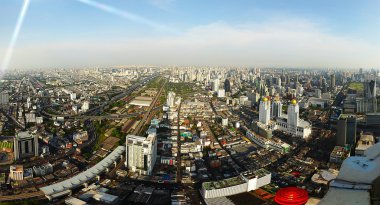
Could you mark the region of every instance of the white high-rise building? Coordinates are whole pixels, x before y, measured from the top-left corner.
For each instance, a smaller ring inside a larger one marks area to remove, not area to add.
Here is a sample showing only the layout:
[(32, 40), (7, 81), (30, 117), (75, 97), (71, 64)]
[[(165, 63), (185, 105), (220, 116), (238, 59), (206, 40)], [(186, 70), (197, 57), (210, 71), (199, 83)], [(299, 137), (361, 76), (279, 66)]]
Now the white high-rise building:
[(268, 98), (264, 97), (260, 102), (259, 109), (259, 122), (264, 123), (262, 124), (268, 125), (270, 121), (270, 119), (271, 107), (270, 102)]
[(174, 107), (175, 103), (175, 97), (177, 95), (173, 92), (169, 92), (168, 94), (167, 101), (167, 105), (170, 107)]
[(137, 172), (143, 175), (151, 175), (154, 167), (157, 155), (157, 141), (155, 135), (149, 135), (145, 138), (146, 137), (131, 135), (127, 135), (126, 140), (126, 160), (125, 165), (129, 170), (133, 172)]
[(213, 84), (212, 91), (217, 92), (219, 90), (220, 82), (218, 78), (216, 78), (215, 80), (214, 78)]
[(225, 89), (219, 89), (218, 92), (218, 97), (220, 98), (224, 98), (225, 96)]
[(82, 107), (81, 108), (83, 112), (85, 112), (89, 110), (90, 106), (90, 105), (89, 101), (84, 101)]
[(296, 100), (294, 99), (293, 99), (290, 104), (287, 111), (288, 113), (288, 118), (287, 120), (289, 134), (290, 133), (294, 135), (297, 135), (297, 129), (299, 121), (299, 106)]
[(76, 100), (76, 93), (72, 92), (71, 94), (70, 92), (70, 98), (72, 101)]

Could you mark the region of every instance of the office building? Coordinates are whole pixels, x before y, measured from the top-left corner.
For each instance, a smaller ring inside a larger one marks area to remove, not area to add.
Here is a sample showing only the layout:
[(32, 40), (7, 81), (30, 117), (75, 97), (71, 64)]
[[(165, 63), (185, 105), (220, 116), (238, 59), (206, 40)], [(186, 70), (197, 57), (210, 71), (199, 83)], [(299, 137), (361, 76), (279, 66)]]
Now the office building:
[(70, 99), (73, 101), (77, 100), (76, 99), (76, 93), (72, 92), (71, 94), (70, 92)]
[(377, 111), (377, 95), (376, 88), (377, 84), (375, 80), (371, 80), (364, 83), (364, 96), (360, 97), (356, 97), (355, 101), (356, 105), (356, 112), (363, 113), (376, 113)]
[(356, 117), (355, 115), (351, 115), (341, 114), (338, 119), (337, 126), (336, 145), (344, 147), (347, 143), (348, 144), (352, 146), (355, 146), (356, 142), (356, 128), (357, 126), (356, 121)]
[(223, 89), (219, 89), (218, 92), (217, 96), (219, 97), (217, 98), (224, 98), (225, 96), (225, 90)]
[(331, 74), (330, 77), (330, 90), (334, 90), (334, 89), (336, 85), (336, 79), (335, 74)]
[(130, 171), (138, 173), (144, 175), (151, 175), (155, 164), (157, 153), (157, 141), (155, 135), (149, 135), (145, 138), (146, 137), (131, 135), (127, 135), (126, 140), (126, 160), (125, 165)]
[(268, 125), (270, 120), (270, 115), (271, 111), (270, 110), (271, 107), (269, 99), (266, 97), (265, 97), (260, 101), (259, 110), (259, 122), (265, 125)]
[(8, 91), (2, 91), (0, 94), (0, 105), (7, 105), (9, 102), (9, 95)]
[(282, 113), (282, 105), (281, 101), (277, 100), (274, 100), (272, 104), (271, 112), (271, 116), (272, 118), (276, 118), (281, 117)]
[(21, 159), (27, 157), (38, 156), (39, 152), (39, 148), (38, 139), (37, 135), (31, 133), (27, 131), (23, 132), (18, 132), (14, 138), (14, 154), (15, 160)]
[(226, 79), (224, 83), (224, 88), (225, 92), (231, 92), (231, 84), (229, 79)]
[(299, 106), (296, 100), (294, 99), (293, 99), (288, 107), (288, 116), (287, 121), (288, 131), (293, 134), (296, 135), (297, 135), (299, 119)]
[(170, 107), (174, 107), (175, 103), (175, 97), (177, 95), (173, 92), (169, 92), (168, 94), (167, 101), (167, 105)]
[[(283, 114), (279, 112), (281, 109), (277, 109), (277, 114), (281, 115), (270, 121), (270, 103), (268, 98), (264, 98), (260, 103), (259, 110), (259, 121), (253, 125), (253, 130), (257, 133), (263, 136), (270, 137), (273, 130), (279, 130), (288, 133), (293, 136), (305, 138), (309, 137), (311, 133), (311, 124), (308, 122), (299, 118), (299, 106), (296, 100), (292, 100), (289, 105), (287, 114)], [(264, 103), (268, 103), (267, 105)], [(269, 109), (266, 108), (269, 107)]]
[(212, 89), (213, 92), (217, 92), (219, 90), (220, 82), (218, 78), (216, 78), (215, 80), (214, 78)]
[(89, 110), (90, 106), (90, 105), (89, 101), (84, 101), (81, 108), (83, 113), (84, 112), (85, 112)]

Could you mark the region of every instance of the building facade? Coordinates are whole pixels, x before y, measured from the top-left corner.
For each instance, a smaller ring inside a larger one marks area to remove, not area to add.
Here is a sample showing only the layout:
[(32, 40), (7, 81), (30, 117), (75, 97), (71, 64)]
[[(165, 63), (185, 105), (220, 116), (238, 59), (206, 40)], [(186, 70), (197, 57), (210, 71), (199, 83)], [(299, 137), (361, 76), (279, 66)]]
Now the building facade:
[(296, 100), (294, 99), (293, 99), (288, 107), (288, 115), (287, 122), (288, 132), (294, 135), (297, 135), (299, 119), (299, 106)]
[(270, 121), (271, 107), (270, 102), (268, 98), (264, 97), (260, 102), (259, 109), (259, 122), (265, 125), (268, 125)]
[(154, 167), (157, 155), (157, 141), (155, 135), (149, 135), (145, 138), (146, 137), (131, 135), (127, 135), (126, 140), (126, 160), (125, 165), (129, 170), (133, 172), (137, 172), (143, 175), (151, 175)]
[(15, 160), (17, 160), (23, 158), (35, 156), (38, 156), (39, 152), (38, 136), (29, 132), (25, 131), (26, 132), (18, 132), (14, 138), (14, 154)]
[(339, 146), (344, 146), (348, 144), (354, 147), (356, 143), (356, 126), (357, 128), (356, 116), (354, 115), (341, 114), (338, 119), (337, 126), (336, 144)]
[(272, 102), (271, 117), (273, 118), (277, 118), (282, 116), (282, 105), (281, 101), (277, 100), (276, 100)]

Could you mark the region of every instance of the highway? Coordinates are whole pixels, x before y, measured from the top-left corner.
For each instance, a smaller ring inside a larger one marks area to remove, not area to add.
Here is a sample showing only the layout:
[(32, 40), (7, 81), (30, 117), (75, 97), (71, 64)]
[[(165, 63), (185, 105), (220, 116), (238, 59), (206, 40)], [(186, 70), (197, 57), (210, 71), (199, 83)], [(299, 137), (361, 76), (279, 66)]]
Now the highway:
[[(58, 117), (63, 117), (69, 119), (89, 119), (85, 117), (88, 116), (96, 116), (103, 111), (105, 107), (110, 105), (115, 102), (127, 96), (128, 96), (138, 88), (144, 85), (150, 81), (158, 75), (154, 73), (154, 75), (147, 77), (130, 87), (124, 92), (118, 95), (113, 97), (108, 101), (105, 102), (98, 106), (91, 109), (86, 112), (78, 114), (73, 115), (67, 114), (57, 115), (48, 113), (42, 109), (51, 106), (49, 105), (45, 106), (43, 105), (38, 108), (38, 113), (45, 118), (50, 119)], [(98, 119), (103, 119), (107, 117), (103, 117), (99, 116), (100, 118)]]

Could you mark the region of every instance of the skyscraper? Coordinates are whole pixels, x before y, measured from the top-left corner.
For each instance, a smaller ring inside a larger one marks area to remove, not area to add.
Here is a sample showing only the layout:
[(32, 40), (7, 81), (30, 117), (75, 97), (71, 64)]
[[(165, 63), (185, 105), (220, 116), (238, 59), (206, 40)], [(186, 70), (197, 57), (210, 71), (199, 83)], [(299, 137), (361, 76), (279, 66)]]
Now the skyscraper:
[(157, 155), (157, 141), (155, 135), (149, 135), (145, 138), (146, 137), (131, 135), (127, 135), (126, 140), (126, 160), (125, 165), (130, 171), (145, 175), (151, 175), (154, 167)]
[(231, 92), (231, 84), (229, 79), (226, 79), (224, 83), (224, 86), (225, 92)]
[(339, 117), (337, 124), (336, 144), (340, 146), (346, 146), (344, 145), (349, 144), (352, 146), (354, 146), (356, 142), (356, 129), (357, 125), (356, 120), (356, 116), (354, 115), (349, 115), (341, 114)]
[(330, 90), (333, 90), (334, 89), (336, 85), (336, 81), (335, 74), (331, 74), (330, 79)]
[(212, 91), (217, 92), (219, 90), (220, 82), (218, 78), (216, 78), (215, 80), (214, 78), (213, 84)]
[(37, 135), (35, 135), (29, 132), (18, 132), (14, 138), (14, 156), (15, 160), (21, 159), (22, 158), (34, 156), (38, 156), (39, 150), (38, 138)]
[(168, 94), (167, 101), (167, 105), (170, 107), (174, 107), (175, 102), (175, 98), (176, 94), (173, 92), (169, 92)]
[(2, 91), (0, 94), (0, 105), (5, 105), (9, 103), (9, 95), (8, 91)]
[(366, 96), (369, 102), (368, 103), (369, 112), (377, 112), (377, 101), (376, 94), (377, 96), (376, 87), (376, 81), (374, 80), (370, 80), (372, 81), (367, 82), (365, 87), (366, 89)]
[(289, 133), (294, 134), (292, 135), (297, 135), (297, 130), (299, 119), (299, 106), (296, 100), (295, 99), (291, 100), (291, 101), (287, 111), (288, 112), (288, 116), (287, 123)]
[(276, 118), (281, 117), (282, 113), (282, 105), (281, 101), (277, 100), (274, 100), (272, 104), (271, 115), (271, 117)]
[(271, 107), (269, 99), (266, 97), (265, 97), (260, 101), (259, 110), (259, 122), (264, 123), (262, 124), (268, 125), (270, 120)]

